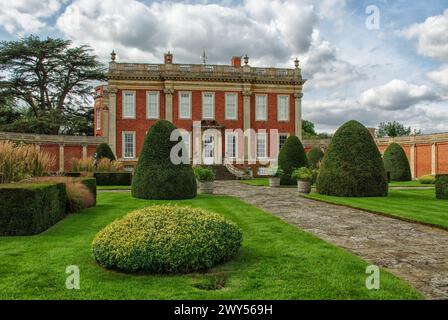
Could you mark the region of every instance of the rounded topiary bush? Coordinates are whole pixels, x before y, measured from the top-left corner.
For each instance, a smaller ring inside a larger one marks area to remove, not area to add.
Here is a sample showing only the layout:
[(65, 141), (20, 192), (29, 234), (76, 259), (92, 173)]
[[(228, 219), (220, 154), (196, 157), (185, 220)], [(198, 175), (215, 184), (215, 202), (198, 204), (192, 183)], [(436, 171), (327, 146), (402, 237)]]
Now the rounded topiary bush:
[(324, 152), (318, 147), (314, 147), (307, 153), (307, 157), (308, 163), (310, 168), (315, 169), (319, 168), (320, 163), (323, 158), (324, 154)]
[(317, 180), (317, 192), (321, 194), (328, 195), (346, 197), (362, 197), (387, 196), (388, 192), (388, 186), (386, 173), (380, 153), (370, 132), (360, 123), (356, 121), (349, 121), (339, 128), (332, 139), (321, 163), (319, 174)]
[(220, 215), (201, 209), (182, 206), (165, 206), (147, 207), (133, 212), (107, 226), (97, 234), (92, 243), (93, 256), (99, 264), (107, 268), (128, 272), (163, 273), (186, 273), (206, 269), (230, 259), (238, 252), (242, 241), (242, 231), (233, 223), (228, 221)]
[(103, 158), (106, 158), (112, 161), (116, 160), (115, 156), (112, 151), (110, 147), (107, 143), (101, 143), (101, 144), (97, 146), (95, 153), (95, 159), (99, 160)]
[(283, 170), (283, 174), (281, 178), (281, 185), (294, 185), (298, 182), (290, 176), (295, 169), (302, 167), (307, 167), (308, 165), (307, 158), (303, 146), (301, 142), (297, 136), (290, 136), (282, 147), (279, 153), (278, 160), (278, 167)]
[(180, 142), (176, 141), (170, 141), (171, 132), (177, 128), (171, 122), (164, 120), (158, 120), (150, 129), (145, 139), (133, 177), (132, 186), (132, 196), (145, 199), (185, 199), (194, 198), (197, 193), (197, 188), (195, 176), (192, 168), (190, 164), (174, 164), (170, 158), (170, 153), (173, 147)]
[(393, 143), (389, 145), (384, 154), (383, 159), (385, 170), (390, 173), (390, 181), (411, 181), (412, 177), (409, 162), (407, 157), (403, 149), (398, 143)]

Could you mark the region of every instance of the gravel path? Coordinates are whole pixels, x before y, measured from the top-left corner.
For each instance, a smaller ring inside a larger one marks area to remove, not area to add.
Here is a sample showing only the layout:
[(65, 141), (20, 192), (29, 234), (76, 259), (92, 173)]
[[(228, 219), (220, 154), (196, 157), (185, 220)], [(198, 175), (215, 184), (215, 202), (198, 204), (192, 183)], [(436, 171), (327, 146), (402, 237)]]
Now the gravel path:
[(430, 299), (448, 299), (448, 232), (443, 230), (373, 214), (360, 210), (343, 207), (307, 199), (299, 196), (295, 188), (272, 188), (244, 185), (237, 181), (215, 181), (215, 193), (235, 196), (264, 210), (298, 227), (340, 247), (344, 248), (370, 262), (386, 269), (408, 282)]

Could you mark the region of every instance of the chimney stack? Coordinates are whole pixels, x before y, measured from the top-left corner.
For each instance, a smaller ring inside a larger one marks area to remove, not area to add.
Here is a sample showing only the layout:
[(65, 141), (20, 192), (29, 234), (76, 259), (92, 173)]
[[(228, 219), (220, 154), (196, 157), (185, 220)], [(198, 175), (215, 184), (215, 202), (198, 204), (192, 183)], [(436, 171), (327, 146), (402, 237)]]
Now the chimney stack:
[(168, 51), (168, 53), (164, 54), (164, 63), (167, 64), (172, 64), (173, 62), (173, 54)]
[(240, 68), (241, 66), (241, 57), (237, 56), (233, 56), (231, 60), (231, 65), (236, 68)]

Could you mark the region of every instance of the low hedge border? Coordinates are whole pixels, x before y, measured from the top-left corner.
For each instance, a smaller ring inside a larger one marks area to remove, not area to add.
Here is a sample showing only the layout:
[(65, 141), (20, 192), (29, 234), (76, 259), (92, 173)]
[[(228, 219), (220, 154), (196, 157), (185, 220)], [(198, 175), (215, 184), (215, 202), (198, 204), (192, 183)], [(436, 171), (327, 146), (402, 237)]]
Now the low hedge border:
[(132, 182), (132, 173), (130, 172), (97, 172), (93, 174), (96, 179), (96, 182), (98, 186), (110, 186), (114, 185), (121, 186), (131, 186)]
[(33, 235), (43, 232), (66, 216), (66, 196), (65, 185), (62, 183), (34, 183), (30, 184), (6, 184), (0, 185), (0, 235), (5, 236), (10, 236)]
[(437, 199), (448, 200), (448, 174), (438, 174), (440, 175), (436, 175), (435, 186), (436, 193), (436, 197)]

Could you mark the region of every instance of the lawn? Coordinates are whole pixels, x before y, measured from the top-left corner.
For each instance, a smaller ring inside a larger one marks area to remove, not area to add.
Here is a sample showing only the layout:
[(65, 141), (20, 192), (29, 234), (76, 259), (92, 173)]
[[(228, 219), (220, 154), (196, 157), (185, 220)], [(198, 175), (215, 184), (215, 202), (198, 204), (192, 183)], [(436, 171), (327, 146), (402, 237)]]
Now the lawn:
[[(247, 180), (241, 180), (240, 182), (244, 184), (255, 186), (269, 186), (269, 179), (267, 178), (253, 178), (255, 179)], [(280, 186), (283, 187), (292, 187), (296, 188), (298, 186)]]
[(448, 230), (448, 201), (436, 200), (434, 190), (389, 190), (389, 197), (359, 198), (348, 198), (328, 196), (313, 193), (306, 197), (331, 203), (349, 206), (400, 218), (409, 221), (419, 222), (440, 227)]
[[(129, 275), (103, 269), (92, 258), (90, 248), (91, 241), (97, 232), (109, 223), (132, 210), (156, 203), (164, 203), (168, 201), (149, 201), (133, 199), (129, 193), (98, 193), (98, 206), (70, 216), (40, 235), (25, 237), (0, 237), (0, 299), (418, 299), (423, 297), (400, 279), (382, 270), (380, 290), (368, 290), (365, 286), (366, 275), (365, 270), (368, 263), (342, 249), (333, 246), (250, 205), (230, 197), (200, 196), (193, 200), (171, 201), (178, 204), (205, 208), (220, 213), (236, 223), (242, 228), (244, 235), (243, 247), (234, 260), (203, 273), (180, 275)], [(65, 290), (66, 275), (65, 270), (67, 265), (77, 265), (80, 269), (80, 290)]]
[(395, 182), (391, 182), (389, 183), (389, 187), (425, 187), (434, 188), (434, 184), (422, 184), (417, 180), (413, 181), (409, 181)]
[(97, 189), (100, 190), (131, 190), (131, 186), (123, 186), (119, 185), (117, 186), (97, 186)]

